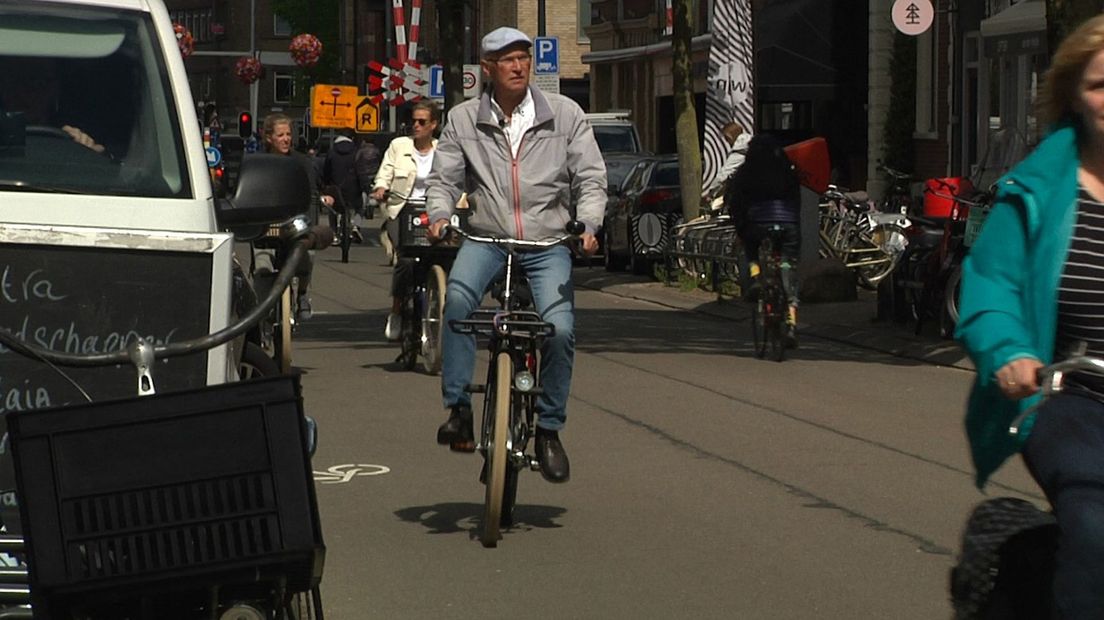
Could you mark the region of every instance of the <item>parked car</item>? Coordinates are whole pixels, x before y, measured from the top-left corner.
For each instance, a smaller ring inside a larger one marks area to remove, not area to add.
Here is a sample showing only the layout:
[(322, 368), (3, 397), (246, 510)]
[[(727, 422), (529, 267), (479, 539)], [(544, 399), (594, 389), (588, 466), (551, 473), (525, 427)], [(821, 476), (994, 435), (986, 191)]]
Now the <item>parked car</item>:
[(619, 187), (609, 195), (603, 229), (605, 266), (608, 271), (617, 271), (629, 266), (636, 275), (649, 273), (654, 263), (661, 259), (669, 241), (671, 230), (682, 220), (678, 160), (676, 154), (645, 157), (633, 164)]
[(615, 111), (614, 112), (588, 113), (586, 116), (592, 127), (600, 149), (605, 157), (613, 153), (643, 153), (641, 142), (635, 125), (629, 118), (629, 111)]

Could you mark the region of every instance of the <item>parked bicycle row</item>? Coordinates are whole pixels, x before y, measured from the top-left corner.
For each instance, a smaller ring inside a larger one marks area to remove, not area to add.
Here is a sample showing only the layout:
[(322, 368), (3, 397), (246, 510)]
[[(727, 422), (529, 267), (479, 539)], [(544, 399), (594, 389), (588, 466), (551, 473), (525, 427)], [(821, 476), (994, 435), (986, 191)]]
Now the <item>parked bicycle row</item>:
[[(990, 188), (977, 188), (966, 178), (936, 178), (925, 180), (914, 198), (912, 175), (886, 166), (878, 167), (890, 180), (890, 188), (880, 202), (872, 200), (865, 191), (853, 192), (832, 184), (818, 197), (816, 256), (833, 259), (854, 273), (857, 285), (883, 296), (896, 321), (912, 325), (918, 332), (934, 321), (943, 337), (950, 337), (958, 317), (957, 306), (962, 263), (989, 210), (992, 194)], [(723, 209), (687, 223), (680, 222), (671, 227), (671, 238), (665, 249), (669, 282), (680, 274), (719, 294), (723, 291), (739, 294), (748, 284), (748, 265), (737, 225)]]

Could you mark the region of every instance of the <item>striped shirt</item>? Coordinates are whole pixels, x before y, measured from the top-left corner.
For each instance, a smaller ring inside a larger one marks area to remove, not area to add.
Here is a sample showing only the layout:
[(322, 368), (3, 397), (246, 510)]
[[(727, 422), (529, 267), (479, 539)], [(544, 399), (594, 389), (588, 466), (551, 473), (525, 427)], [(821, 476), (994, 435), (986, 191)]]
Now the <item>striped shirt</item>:
[[(1058, 293), (1058, 311), (1055, 350), (1055, 361), (1078, 355), (1104, 356), (1104, 204), (1094, 198), (1081, 186), (1078, 197), (1076, 222)], [(1104, 374), (1080, 372), (1067, 376), (1065, 383), (1069, 391), (1077, 392), (1104, 402)]]

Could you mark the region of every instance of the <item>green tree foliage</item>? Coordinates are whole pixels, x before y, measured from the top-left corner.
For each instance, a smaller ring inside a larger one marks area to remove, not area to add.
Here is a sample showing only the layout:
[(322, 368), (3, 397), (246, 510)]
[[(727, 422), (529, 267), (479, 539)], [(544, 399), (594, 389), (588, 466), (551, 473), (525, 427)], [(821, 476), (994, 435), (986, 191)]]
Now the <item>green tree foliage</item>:
[(323, 46), (323, 52), (317, 65), (305, 71), (315, 83), (336, 83), (340, 77), (340, 26), (339, 12), (342, 4), (341, 0), (272, 0), (272, 11), (278, 16), (286, 20), (290, 26), (293, 36), (304, 33), (312, 34), (320, 40)]
[(1080, 24), (1088, 19), (1104, 12), (1104, 0), (1046, 0), (1047, 30), (1048, 48), (1052, 54), (1057, 48), (1059, 43), (1073, 30)]
[(895, 36), (892, 57), (890, 63), (890, 73), (892, 80), (889, 111), (887, 115), (884, 128), (885, 143), (884, 161), (886, 165), (899, 170), (914, 170), (913, 132), (915, 125), (916, 69), (916, 38), (898, 32)]
[(702, 188), (702, 157), (698, 134), (698, 123), (695, 110), (691, 67), (691, 18), (694, 0), (675, 0), (673, 8), (672, 59), (673, 96), (676, 118), (676, 139), (678, 155), (683, 218), (688, 221), (696, 217), (699, 213)]

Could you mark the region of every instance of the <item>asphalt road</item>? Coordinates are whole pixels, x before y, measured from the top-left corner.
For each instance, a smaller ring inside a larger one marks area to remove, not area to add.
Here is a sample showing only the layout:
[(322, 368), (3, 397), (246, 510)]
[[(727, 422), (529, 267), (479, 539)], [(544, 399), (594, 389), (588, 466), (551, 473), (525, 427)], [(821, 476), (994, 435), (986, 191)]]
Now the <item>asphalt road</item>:
[[(974, 488), (960, 420), (971, 372), (913, 361), (827, 339), (806, 336), (792, 358), (781, 365), (752, 357), (746, 323), (590, 290), (577, 291), (577, 355), (567, 431), (561, 433), (572, 462), (572, 480), (564, 485), (546, 484), (537, 472), (522, 472), (516, 523), (495, 549), (483, 549), (478, 540), (483, 498), (478, 456), (454, 454), (434, 443), (435, 428), (444, 418), (437, 377), (399, 371), (393, 362), (398, 348), (383, 339), (390, 272), (379, 249), (354, 245), (350, 263), (342, 264), (335, 248), (317, 256), (313, 297), (316, 314), (297, 334), (295, 360), (302, 370), (306, 408), (320, 422), (320, 447), (313, 461), (327, 554), (322, 589), (328, 619), (397, 618), (950, 618), (947, 577), (969, 508), (984, 497)], [(1019, 462), (998, 474), (989, 495), (1014, 495), (1042, 501)]]

